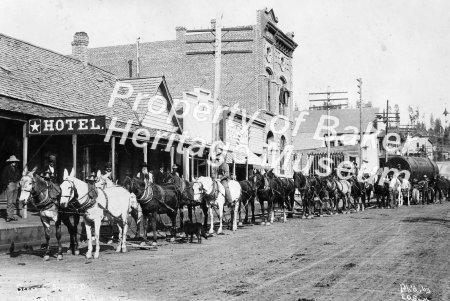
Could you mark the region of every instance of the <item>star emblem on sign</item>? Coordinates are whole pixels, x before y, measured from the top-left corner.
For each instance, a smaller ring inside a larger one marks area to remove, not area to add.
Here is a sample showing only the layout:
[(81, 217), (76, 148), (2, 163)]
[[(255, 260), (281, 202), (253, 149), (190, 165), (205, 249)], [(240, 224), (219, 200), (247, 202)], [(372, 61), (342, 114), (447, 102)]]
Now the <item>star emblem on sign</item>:
[(29, 121), (29, 125), (30, 133), (41, 133), (41, 120), (37, 119), (33, 119)]

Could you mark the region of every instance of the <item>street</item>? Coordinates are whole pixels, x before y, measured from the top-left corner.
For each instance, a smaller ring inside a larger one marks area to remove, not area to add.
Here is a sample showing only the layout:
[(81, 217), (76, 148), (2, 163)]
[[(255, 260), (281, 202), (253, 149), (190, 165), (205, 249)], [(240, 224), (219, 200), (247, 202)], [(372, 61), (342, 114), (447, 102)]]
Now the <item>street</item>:
[(82, 256), (65, 255), (59, 263), (54, 256), (47, 263), (37, 254), (20, 254), (13, 258), (5, 254), (0, 255), (2, 266), (0, 270), (0, 294), (2, 300), (316, 300), (450, 300), (450, 270), (448, 265), (450, 224), (450, 202), (442, 204), (405, 207), (394, 209), (373, 209), (347, 215), (329, 216), (310, 220), (290, 219), (285, 224), (278, 222), (270, 226), (246, 225), (233, 234), (227, 230), (225, 234), (202, 240), (202, 244), (181, 242), (171, 243), (159, 240), (160, 245), (157, 250), (141, 250), (131, 249), (125, 254), (116, 254), (112, 246), (104, 244), (98, 260), (87, 260)]

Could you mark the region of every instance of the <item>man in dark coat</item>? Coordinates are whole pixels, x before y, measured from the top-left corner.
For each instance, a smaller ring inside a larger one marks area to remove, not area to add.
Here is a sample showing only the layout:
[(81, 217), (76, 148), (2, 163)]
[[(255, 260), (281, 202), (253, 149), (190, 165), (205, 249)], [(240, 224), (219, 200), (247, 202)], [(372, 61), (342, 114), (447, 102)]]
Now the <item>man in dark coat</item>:
[(115, 182), (115, 179), (113, 179), (112, 174), (112, 164), (111, 162), (107, 162), (105, 165), (105, 171), (101, 174), (103, 175), (107, 175), (107, 178), (113, 182)]
[(424, 175), (423, 178), (422, 195), (422, 203), (424, 206), (425, 202), (426, 204), (430, 204), (429, 195), (429, 184), (427, 175)]
[(137, 178), (141, 179), (139, 180), (149, 181), (153, 183), (153, 178), (149, 172), (148, 169), (148, 165), (146, 162), (142, 162), (140, 166), (141, 169), (140, 170), (137, 175)]
[(21, 173), (18, 166), (18, 162), (21, 162), (13, 155), (6, 161), (8, 164), (4, 169), (2, 173), (1, 180), (2, 187), (6, 187), (7, 207), (7, 213), (6, 222), (14, 221), (18, 220), (14, 216), (17, 205), (19, 182), (21, 178)]
[(41, 176), (44, 176), (45, 173), (49, 173), (50, 177), (50, 179), (52, 182), (56, 182), (58, 176), (56, 168), (56, 156), (54, 155), (50, 155), (48, 158), (48, 164), (44, 169), (43, 174), (42, 172)]
[(163, 184), (166, 179), (164, 176), (164, 167), (165, 166), (161, 165), (159, 170), (155, 171), (154, 178), (155, 184), (159, 185)]
[(232, 199), (228, 183), (230, 176), (229, 167), (226, 161), (225, 157), (226, 153), (224, 153), (223, 148), (223, 144), (219, 144), (216, 149), (216, 157), (212, 159), (212, 169), (211, 176), (214, 180), (218, 178), (225, 189), (225, 194), (226, 202), (231, 203)]

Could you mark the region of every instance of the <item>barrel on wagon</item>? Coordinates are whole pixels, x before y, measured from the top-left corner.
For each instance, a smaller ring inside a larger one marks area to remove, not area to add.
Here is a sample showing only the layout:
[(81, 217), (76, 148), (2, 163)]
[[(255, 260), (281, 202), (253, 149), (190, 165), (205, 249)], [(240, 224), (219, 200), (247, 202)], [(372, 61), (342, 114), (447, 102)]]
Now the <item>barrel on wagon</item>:
[(389, 168), (398, 168), (398, 165), (400, 165), (401, 170), (408, 170), (410, 173), (410, 178), (412, 179), (416, 178), (417, 179), (423, 179), (424, 175), (431, 179), (435, 179), (439, 173), (439, 169), (436, 163), (432, 161), (428, 158), (422, 157), (410, 157), (396, 156), (388, 159), (387, 166)]

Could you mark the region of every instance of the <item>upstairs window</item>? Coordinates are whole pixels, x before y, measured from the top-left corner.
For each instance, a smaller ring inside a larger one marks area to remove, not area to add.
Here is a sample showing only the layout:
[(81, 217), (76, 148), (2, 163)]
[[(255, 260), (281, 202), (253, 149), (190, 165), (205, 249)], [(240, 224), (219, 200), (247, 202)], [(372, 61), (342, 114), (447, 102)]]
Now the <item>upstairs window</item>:
[(266, 104), (266, 108), (268, 111), (272, 111), (271, 105), (272, 99), (272, 88), (273, 74), (271, 70), (270, 69), (266, 69), (267, 83), (267, 95)]
[(282, 115), (286, 115), (287, 111), (286, 109), (287, 109), (289, 101), (289, 92), (287, 88), (286, 87), (286, 80), (282, 77), (281, 79), (280, 77), (281, 83), (281, 87), (279, 97), (279, 114)]
[(284, 166), (285, 161), (284, 152), (285, 147), (286, 143), (286, 140), (284, 136), (282, 136), (280, 140), (280, 154), (281, 158), (280, 163), (280, 173), (283, 174), (285, 173)]

